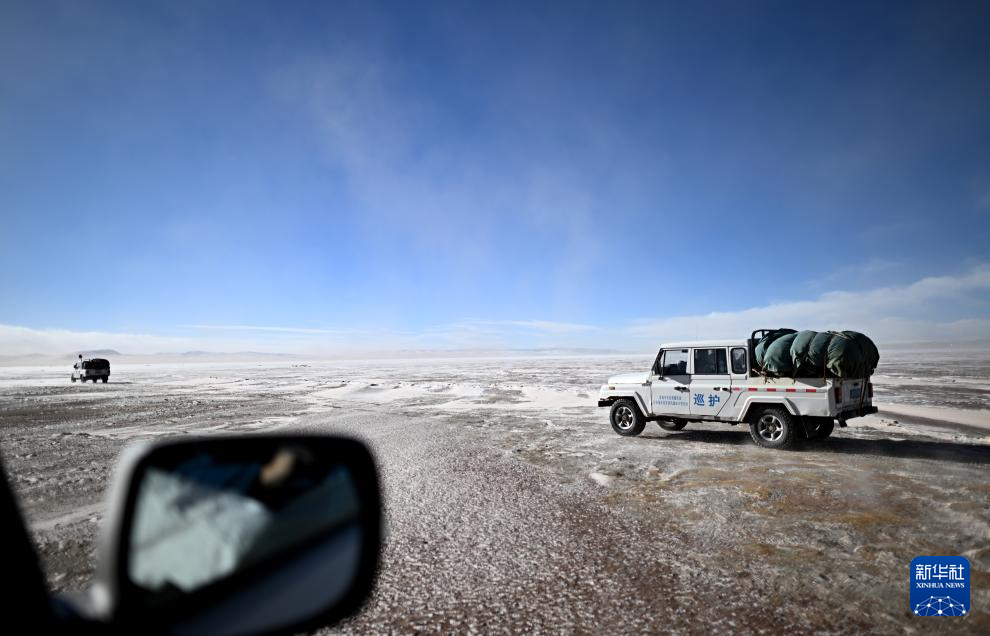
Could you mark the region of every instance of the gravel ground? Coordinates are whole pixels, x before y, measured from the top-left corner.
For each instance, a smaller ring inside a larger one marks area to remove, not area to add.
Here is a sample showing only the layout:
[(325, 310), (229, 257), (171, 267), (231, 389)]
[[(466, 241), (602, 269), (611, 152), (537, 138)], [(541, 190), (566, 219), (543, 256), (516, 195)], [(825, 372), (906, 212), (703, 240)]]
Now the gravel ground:
[[(0, 379), (0, 450), (32, 529), (52, 587), (61, 590), (82, 589), (92, 572), (94, 542), (110, 469), (127, 441), (156, 436), (291, 428), (344, 433), (367, 440), (379, 459), (385, 491), (388, 532), (377, 590), (362, 612), (332, 631), (344, 633), (433, 632), (573, 632), (894, 633), (937, 630), (985, 634), (990, 628), (990, 445), (974, 431), (918, 429), (884, 420), (837, 431), (832, 439), (788, 453), (755, 448), (740, 427), (694, 425), (671, 434), (651, 424), (640, 438), (619, 438), (609, 429), (605, 412), (593, 406), (596, 386), (607, 373), (642, 366), (640, 360), (520, 361), (267, 368), (239, 365), (122, 369), (108, 385), (72, 385), (38, 371), (6, 371)], [(923, 554), (964, 554), (972, 562), (973, 613), (940, 624), (908, 613), (909, 560)]]

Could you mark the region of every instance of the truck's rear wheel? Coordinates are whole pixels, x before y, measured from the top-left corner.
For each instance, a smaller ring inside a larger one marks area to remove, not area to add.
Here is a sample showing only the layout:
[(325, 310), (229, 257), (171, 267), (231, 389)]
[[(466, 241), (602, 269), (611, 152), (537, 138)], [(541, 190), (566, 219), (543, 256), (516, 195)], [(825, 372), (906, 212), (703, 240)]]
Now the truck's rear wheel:
[(74, 376), (70, 376), (72, 382), (75, 383), (76, 381), (76, 377), (73, 375)]
[(757, 412), (750, 424), (751, 437), (758, 446), (776, 449), (788, 448), (796, 442), (796, 420), (782, 407), (767, 407)]
[(673, 419), (669, 420), (658, 420), (657, 422), (662, 429), (669, 431), (678, 431), (683, 429), (687, 425), (687, 421), (682, 419)]
[(101, 378), (103, 383), (107, 383), (108, 381), (108, 377), (105, 376)]
[(613, 430), (618, 434), (624, 436), (637, 436), (642, 432), (645, 426), (645, 419), (638, 407), (632, 400), (624, 399), (620, 399), (613, 404), (610, 411), (610, 420)]

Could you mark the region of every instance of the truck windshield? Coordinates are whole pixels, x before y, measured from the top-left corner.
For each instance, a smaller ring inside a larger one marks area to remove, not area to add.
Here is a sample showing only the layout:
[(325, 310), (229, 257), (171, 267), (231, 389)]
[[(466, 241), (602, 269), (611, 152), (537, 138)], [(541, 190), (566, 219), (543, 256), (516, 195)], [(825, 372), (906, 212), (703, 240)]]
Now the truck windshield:
[(665, 350), (662, 365), (662, 371), (664, 376), (673, 375), (687, 375), (688, 350)]

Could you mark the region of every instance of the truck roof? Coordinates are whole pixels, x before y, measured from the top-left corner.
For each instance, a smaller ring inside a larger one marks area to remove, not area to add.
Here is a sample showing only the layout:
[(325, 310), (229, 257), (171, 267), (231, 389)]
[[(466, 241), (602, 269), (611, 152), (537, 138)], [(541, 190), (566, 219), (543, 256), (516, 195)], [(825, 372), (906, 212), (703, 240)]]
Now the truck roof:
[(721, 339), (719, 340), (707, 340), (685, 341), (680, 341), (668, 343), (663, 343), (659, 346), (664, 349), (695, 348), (712, 347), (710, 348), (723, 347), (746, 347), (746, 339), (733, 340), (735, 339)]

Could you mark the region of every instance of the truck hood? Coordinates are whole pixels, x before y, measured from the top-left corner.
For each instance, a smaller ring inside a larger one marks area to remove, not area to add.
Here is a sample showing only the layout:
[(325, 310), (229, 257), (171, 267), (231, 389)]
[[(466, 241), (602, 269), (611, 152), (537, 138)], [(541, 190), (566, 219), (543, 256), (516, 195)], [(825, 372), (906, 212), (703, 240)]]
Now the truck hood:
[(649, 379), (649, 372), (638, 372), (636, 373), (628, 373), (611, 376), (608, 380), (608, 384), (612, 385), (617, 384), (643, 384)]

